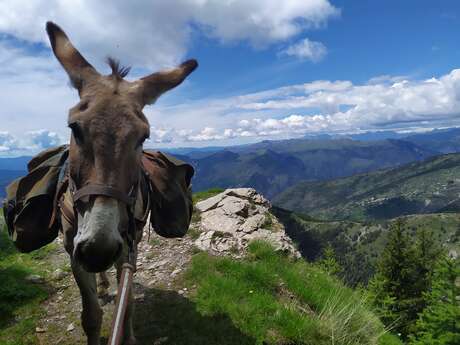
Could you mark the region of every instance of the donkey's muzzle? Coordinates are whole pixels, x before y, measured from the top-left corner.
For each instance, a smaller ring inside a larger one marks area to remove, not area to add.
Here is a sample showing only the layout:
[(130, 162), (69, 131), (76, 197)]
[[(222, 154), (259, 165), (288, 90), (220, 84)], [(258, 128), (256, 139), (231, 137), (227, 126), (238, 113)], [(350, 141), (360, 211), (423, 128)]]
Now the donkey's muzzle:
[(86, 240), (76, 243), (73, 255), (75, 260), (88, 272), (101, 272), (110, 268), (120, 256), (122, 252), (123, 245), (122, 241), (117, 241), (113, 243), (96, 243), (87, 238)]
[(120, 218), (119, 203), (116, 199), (99, 196), (94, 198), (94, 202), (79, 220), (78, 225), (78, 232), (74, 239), (74, 250), (73, 255), (75, 260), (82, 265), (85, 270), (89, 272), (100, 272), (105, 270), (111, 266), (119, 257), (122, 253), (123, 241), (119, 231), (120, 225)]

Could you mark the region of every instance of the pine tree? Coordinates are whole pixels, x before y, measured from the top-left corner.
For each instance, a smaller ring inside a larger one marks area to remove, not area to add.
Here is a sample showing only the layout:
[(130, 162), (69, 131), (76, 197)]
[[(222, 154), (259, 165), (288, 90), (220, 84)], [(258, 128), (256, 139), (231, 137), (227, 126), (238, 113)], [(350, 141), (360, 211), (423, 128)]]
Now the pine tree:
[(460, 279), (460, 260), (451, 258), (445, 256), (437, 265), (434, 271), (431, 290), (425, 294), (427, 305), (417, 321), (415, 329), (415, 335), (411, 337), (410, 345), (453, 345), (460, 344), (460, 304), (458, 299), (460, 295), (460, 287), (457, 280)]
[(431, 231), (425, 228), (417, 229), (415, 244), (408, 235), (408, 230), (402, 220), (398, 220), (391, 227), (389, 232), (388, 241), (377, 267), (377, 272), (370, 282), (369, 287), (372, 299), (382, 320), (386, 325), (395, 329), (405, 339), (415, 331), (416, 321), (427, 305), (426, 294), (431, 288), (434, 267), (442, 251), (440, 246)]
[(388, 241), (385, 247), (378, 263), (376, 273), (369, 283), (370, 297), (377, 310), (384, 324), (401, 334), (404, 338), (408, 335), (410, 327), (415, 320), (412, 310), (414, 303), (414, 286), (416, 278), (416, 253), (410, 239), (407, 234), (405, 225), (402, 220), (397, 220), (390, 228), (388, 236)]
[(426, 299), (425, 294), (431, 289), (433, 271), (435, 266), (441, 255), (442, 250), (432, 231), (426, 228), (422, 228), (417, 231), (415, 250), (415, 272), (414, 301), (413, 315), (416, 319), (418, 314), (422, 312), (426, 305)]
[(317, 261), (318, 265), (325, 271), (329, 274), (332, 275), (339, 276), (343, 271), (342, 267), (341, 267), (336, 258), (335, 252), (333, 248), (329, 243), (323, 250), (322, 257), (321, 259)]

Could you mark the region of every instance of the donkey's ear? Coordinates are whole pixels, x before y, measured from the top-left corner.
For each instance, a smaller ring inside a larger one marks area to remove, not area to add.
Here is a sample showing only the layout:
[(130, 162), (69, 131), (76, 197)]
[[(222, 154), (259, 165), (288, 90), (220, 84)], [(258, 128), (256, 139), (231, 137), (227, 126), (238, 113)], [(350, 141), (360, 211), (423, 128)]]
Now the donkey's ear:
[(57, 58), (69, 76), (72, 84), (76, 88), (80, 91), (85, 82), (94, 77), (99, 75), (98, 73), (86, 60), (72, 44), (63, 30), (59, 26), (52, 22), (46, 22), (46, 30), (48, 34), (54, 54)]
[(142, 93), (142, 100), (144, 105), (153, 103), (163, 93), (181, 84), (186, 77), (197, 68), (198, 64), (196, 60), (192, 59), (184, 62), (177, 67), (170, 70), (162, 71), (155, 73), (140, 79), (138, 82)]

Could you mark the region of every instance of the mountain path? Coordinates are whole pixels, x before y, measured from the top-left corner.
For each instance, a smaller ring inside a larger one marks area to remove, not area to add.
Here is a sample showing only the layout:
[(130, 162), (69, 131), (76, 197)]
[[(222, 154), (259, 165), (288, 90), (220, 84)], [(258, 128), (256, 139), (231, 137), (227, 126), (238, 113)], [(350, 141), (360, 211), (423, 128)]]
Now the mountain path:
[[(193, 239), (188, 235), (181, 239), (168, 239), (160, 237), (151, 231), (149, 240), (148, 226), (144, 230), (143, 240), (139, 243), (138, 252), (137, 269), (133, 280), (134, 296), (136, 308), (135, 317), (138, 311), (144, 307), (146, 302), (146, 295), (150, 295), (147, 302), (151, 302), (152, 296), (157, 295), (159, 290), (166, 294), (171, 293), (177, 298), (186, 298), (195, 287), (184, 286), (183, 279), (183, 273), (193, 254), (194, 248)], [(70, 267), (69, 258), (62, 245), (62, 238), (57, 238), (58, 248), (47, 258), (53, 278), (50, 283), (54, 291), (44, 305), (44, 317), (38, 324), (36, 330), (39, 343), (44, 345), (55, 344), (86, 344), (86, 338), (80, 323), (81, 301), (79, 291), (72, 274)], [(108, 338), (114, 309), (117, 288), (115, 267), (106, 271), (110, 281), (110, 287), (107, 295), (98, 298), (104, 312), (101, 344), (105, 344)], [(135, 330), (139, 344), (159, 344), (168, 343), (166, 335), (155, 337), (151, 330), (142, 329), (138, 333), (135, 325)], [(144, 322), (144, 326), (148, 326), (148, 322)], [(151, 317), (153, 323), (155, 317)]]

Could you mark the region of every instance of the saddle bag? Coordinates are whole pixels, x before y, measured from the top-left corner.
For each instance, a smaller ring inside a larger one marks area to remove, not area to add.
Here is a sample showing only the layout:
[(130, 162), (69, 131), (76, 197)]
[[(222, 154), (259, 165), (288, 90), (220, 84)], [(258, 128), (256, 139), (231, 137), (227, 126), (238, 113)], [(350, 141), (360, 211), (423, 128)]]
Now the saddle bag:
[(183, 237), (186, 233), (189, 227), (192, 215), (193, 209), (191, 186), (191, 180), (194, 174), (194, 170), (192, 166), (167, 154), (151, 150), (143, 151), (142, 164), (150, 185), (150, 222), (155, 232), (161, 236), (169, 238), (178, 237)]
[(57, 237), (60, 225), (59, 221), (59, 217), (55, 217), (55, 197), (58, 184), (63, 177), (64, 166), (67, 160), (68, 154), (68, 146), (64, 145), (46, 150), (40, 153), (31, 160), (28, 164), (28, 172), (26, 176), (14, 180), (7, 188), (7, 195), (3, 206), (4, 216), (10, 237), (20, 252), (29, 252), (39, 248), (51, 242)]

